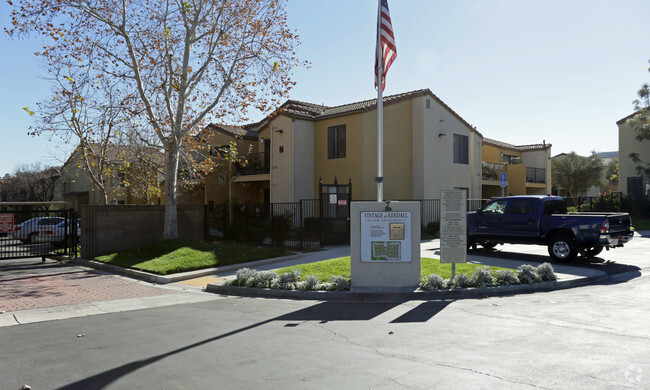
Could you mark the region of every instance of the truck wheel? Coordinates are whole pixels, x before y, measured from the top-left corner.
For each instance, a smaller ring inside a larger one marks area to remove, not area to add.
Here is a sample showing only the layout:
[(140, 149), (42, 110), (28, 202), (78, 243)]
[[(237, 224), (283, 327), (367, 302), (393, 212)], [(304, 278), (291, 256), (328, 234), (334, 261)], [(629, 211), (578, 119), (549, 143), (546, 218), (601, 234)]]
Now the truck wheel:
[(557, 235), (552, 237), (548, 244), (548, 251), (551, 258), (559, 262), (568, 262), (572, 260), (576, 257), (577, 253), (576, 245), (570, 237), (563, 235)]
[(603, 251), (603, 247), (602, 245), (598, 245), (585, 250), (584, 255), (585, 258), (592, 258), (596, 256)]
[(483, 242), (482, 241), (481, 246), (486, 249), (491, 249), (495, 248), (497, 244), (492, 242)]

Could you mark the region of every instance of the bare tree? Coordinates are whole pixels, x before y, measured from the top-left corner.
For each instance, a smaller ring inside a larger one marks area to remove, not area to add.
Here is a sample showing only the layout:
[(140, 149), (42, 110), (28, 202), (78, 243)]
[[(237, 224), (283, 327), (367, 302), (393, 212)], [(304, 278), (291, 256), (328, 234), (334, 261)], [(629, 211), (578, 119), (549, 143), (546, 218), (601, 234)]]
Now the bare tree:
[(23, 164), (19, 165), (13, 175), (6, 175), (2, 180), (2, 199), (5, 201), (55, 201), (57, 184), (60, 180), (60, 167), (46, 167), (38, 162), (32, 164)]
[(225, 117), (245, 114), (248, 107), (252, 106), (265, 112), (285, 97), (292, 86), (291, 70), (300, 64), (293, 51), (298, 37), (287, 26), (287, 17), (283, 0), (155, 0), (144, 2), (97, 0), (18, 0), (12, 14), (13, 26), (8, 32), (12, 35), (39, 31), (53, 41), (41, 52), (46, 64), (62, 63), (72, 68), (87, 68), (96, 76), (121, 82), (121, 91), (133, 98), (132, 113), (143, 113), (141, 121), (157, 136), (165, 151), (165, 222), (163, 239), (178, 238), (176, 195), (180, 156), (184, 142), (191, 142), (193, 134), (203, 127), (209, 116), (221, 123)]

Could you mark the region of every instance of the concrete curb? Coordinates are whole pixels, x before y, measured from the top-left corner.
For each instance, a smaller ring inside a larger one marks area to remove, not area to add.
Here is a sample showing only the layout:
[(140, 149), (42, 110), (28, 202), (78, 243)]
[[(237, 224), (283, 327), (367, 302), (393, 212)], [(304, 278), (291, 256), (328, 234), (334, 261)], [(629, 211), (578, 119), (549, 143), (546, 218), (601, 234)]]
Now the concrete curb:
[(133, 277), (137, 279), (152, 283), (161, 284), (166, 284), (215, 274), (221, 272), (226, 272), (235, 271), (241, 268), (248, 267), (252, 267), (290, 260), (300, 257), (303, 254), (292, 255), (255, 261), (247, 263), (230, 265), (180, 273), (169, 275), (159, 275), (143, 271), (127, 268), (112, 265), (101, 262), (79, 258), (69, 260), (73, 263), (126, 276)]
[(599, 275), (574, 278), (568, 280), (537, 283), (533, 284), (517, 285), (438, 291), (417, 290), (410, 292), (365, 292), (343, 291), (311, 291), (283, 290), (229, 286), (218, 284), (208, 284), (205, 291), (223, 295), (272, 298), (280, 298), (302, 300), (324, 300), (353, 301), (378, 301), (383, 302), (417, 300), (464, 299), (471, 299), (514, 294), (519, 293), (528, 293), (549, 291), (572, 288), (600, 282), (607, 280), (610, 275), (599, 271)]

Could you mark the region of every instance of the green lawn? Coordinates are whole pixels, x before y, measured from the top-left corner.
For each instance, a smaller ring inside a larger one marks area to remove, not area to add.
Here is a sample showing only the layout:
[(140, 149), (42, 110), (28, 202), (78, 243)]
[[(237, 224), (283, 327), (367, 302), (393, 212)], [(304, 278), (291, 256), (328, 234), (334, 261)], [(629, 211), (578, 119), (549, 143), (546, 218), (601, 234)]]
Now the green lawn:
[(110, 264), (144, 271), (162, 275), (227, 265), (238, 264), (275, 257), (284, 256), (288, 254), (285, 250), (277, 248), (259, 247), (209, 242), (198, 242), (178, 239), (153, 243), (136, 249), (97, 257), (94, 260)]
[(634, 219), (633, 217), (632, 222), (633, 227), (637, 230), (650, 230), (650, 220), (648, 219)]
[[(350, 263), (350, 257), (341, 257), (332, 259), (290, 267), (283, 268), (275, 271), (279, 274), (289, 272), (293, 269), (299, 269), (303, 279), (310, 275), (317, 276), (321, 282), (329, 282), (331, 276), (341, 276), (347, 279), (350, 279), (351, 268)], [(440, 264), (440, 260), (429, 258), (421, 258), (421, 275), (426, 276), (434, 273), (439, 275), (443, 278), (451, 278), (451, 264)], [(456, 273), (473, 273), (476, 268), (480, 267), (480, 265), (468, 263), (456, 264)], [(504, 269), (497, 267), (489, 267), (493, 270)]]

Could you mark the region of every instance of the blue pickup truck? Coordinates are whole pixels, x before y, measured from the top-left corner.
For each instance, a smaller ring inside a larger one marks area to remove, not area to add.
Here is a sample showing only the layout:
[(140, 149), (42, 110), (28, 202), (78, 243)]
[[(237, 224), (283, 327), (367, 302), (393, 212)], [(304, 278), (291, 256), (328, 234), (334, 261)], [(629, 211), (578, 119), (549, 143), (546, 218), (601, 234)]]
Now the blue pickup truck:
[(468, 213), (467, 220), (468, 248), (475, 248), (477, 244), (485, 248), (492, 249), (498, 244), (510, 243), (546, 245), (550, 256), (555, 260), (561, 262), (571, 261), (579, 254), (586, 258), (594, 257), (604, 249), (620, 247), (632, 239), (634, 233), (631, 224), (631, 219), (628, 213), (593, 213), (589, 212), (575, 213), (567, 213), (566, 202), (560, 196), (517, 196), (496, 198), (485, 204), (478, 211)]

